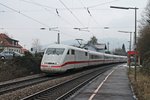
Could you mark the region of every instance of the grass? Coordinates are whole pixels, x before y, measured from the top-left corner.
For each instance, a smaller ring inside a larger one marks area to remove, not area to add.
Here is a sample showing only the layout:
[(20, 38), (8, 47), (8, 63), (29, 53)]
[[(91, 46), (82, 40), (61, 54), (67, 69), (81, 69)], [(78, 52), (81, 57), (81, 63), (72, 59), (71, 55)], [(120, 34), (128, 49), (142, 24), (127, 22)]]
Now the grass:
[(135, 82), (134, 77), (134, 70), (133, 67), (130, 71), (130, 74), (128, 71), (129, 78), (134, 90), (136, 97), (137, 95), (138, 100), (150, 100), (150, 76), (142, 74), (139, 70), (139, 67), (137, 70), (137, 78), (136, 76), (137, 80)]

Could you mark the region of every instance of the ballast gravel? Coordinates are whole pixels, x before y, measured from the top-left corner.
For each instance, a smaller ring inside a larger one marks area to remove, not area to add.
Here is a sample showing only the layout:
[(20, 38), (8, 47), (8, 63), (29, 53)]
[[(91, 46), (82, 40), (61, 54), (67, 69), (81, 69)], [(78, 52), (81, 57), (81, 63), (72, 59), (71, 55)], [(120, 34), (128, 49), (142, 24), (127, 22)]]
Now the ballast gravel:
[[(1, 95), (0, 96), (0, 100), (18, 100), (30, 95), (31, 95), (42, 90), (46, 89), (62, 82), (67, 80), (78, 76), (82, 74), (80, 73), (78, 73), (68, 76), (59, 78), (44, 82), (34, 85), (29, 86), (15, 91), (12, 91), (12, 92)], [(82, 72), (83, 75), (84, 72)]]

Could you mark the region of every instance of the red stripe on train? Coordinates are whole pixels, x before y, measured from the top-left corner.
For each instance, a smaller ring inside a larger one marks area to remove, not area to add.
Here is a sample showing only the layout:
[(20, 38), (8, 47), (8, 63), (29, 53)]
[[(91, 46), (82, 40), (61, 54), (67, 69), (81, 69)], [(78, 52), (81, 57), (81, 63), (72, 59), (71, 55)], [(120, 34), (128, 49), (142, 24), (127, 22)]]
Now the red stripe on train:
[(93, 61), (74, 61), (66, 62), (63, 64), (59, 66), (50, 66), (56, 68), (62, 67), (67, 65), (76, 64), (86, 63), (93, 62), (103, 62), (105, 60), (95, 60)]
[[(75, 61), (65, 62), (65, 63), (61, 65), (51, 66), (51, 67), (55, 68), (59, 68), (67, 65), (76, 64), (86, 63), (97, 62), (103, 62), (114, 61), (112, 60), (95, 60), (91, 61)], [(48, 65), (42, 64), (41, 67), (48, 67)]]
[(41, 64), (41, 67), (47, 67), (49, 66), (45, 64)]
[(50, 66), (54, 68), (59, 68), (63, 66)]

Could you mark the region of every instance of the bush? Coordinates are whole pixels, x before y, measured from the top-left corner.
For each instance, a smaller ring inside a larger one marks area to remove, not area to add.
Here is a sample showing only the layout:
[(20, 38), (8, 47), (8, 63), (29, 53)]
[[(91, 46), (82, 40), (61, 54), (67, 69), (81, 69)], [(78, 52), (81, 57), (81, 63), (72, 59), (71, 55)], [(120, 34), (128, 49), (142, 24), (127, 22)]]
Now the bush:
[(148, 52), (144, 54), (144, 57), (142, 65), (144, 67), (141, 67), (141, 72), (144, 74), (150, 75), (150, 51), (148, 51)]
[(141, 69), (141, 71), (145, 74), (149, 74), (150, 76), (150, 46), (149, 48), (150, 44), (150, 1), (148, 1), (148, 2), (142, 17), (140, 27), (139, 25), (140, 30), (139, 31), (139, 35), (137, 45), (137, 50), (139, 51), (143, 66)]
[(40, 73), (40, 69), (41, 57), (26, 56), (25, 56), (21, 57), (15, 57), (17, 58), (13, 59), (12, 64), (15, 65), (19, 66), (21, 68), (25, 68), (30, 72), (36, 73)]
[(4, 62), (0, 61), (0, 81), (3, 81), (12, 79), (25, 76), (33, 74), (41, 73), (40, 69), (41, 57), (36, 57), (29, 53), (26, 53), (28, 54), (24, 54), (26, 55), (22, 57), (15, 57), (15, 58), (11, 60), (7, 60)]

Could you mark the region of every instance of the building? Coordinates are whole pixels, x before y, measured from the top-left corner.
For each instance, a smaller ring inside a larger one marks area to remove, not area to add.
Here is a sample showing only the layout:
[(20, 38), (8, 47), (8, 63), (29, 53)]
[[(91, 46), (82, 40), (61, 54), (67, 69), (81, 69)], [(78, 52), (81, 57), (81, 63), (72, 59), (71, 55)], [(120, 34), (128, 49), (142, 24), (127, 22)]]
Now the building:
[(101, 43), (93, 44), (90, 43), (86, 44), (82, 47), (88, 50), (99, 52), (103, 52), (104, 53), (106, 49), (107, 49), (106, 44), (99, 44)]
[(2, 50), (9, 51), (15, 51), (21, 53), (22, 53), (22, 49), (21, 51), (22, 47), (19, 43), (19, 41), (11, 38), (7, 35), (3, 33), (0, 33), (0, 51), (4, 51)]
[(28, 52), (30, 51), (25, 48), (21, 48), (21, 53), (24, 54), (26, 53), (24, 52)]

